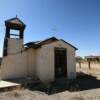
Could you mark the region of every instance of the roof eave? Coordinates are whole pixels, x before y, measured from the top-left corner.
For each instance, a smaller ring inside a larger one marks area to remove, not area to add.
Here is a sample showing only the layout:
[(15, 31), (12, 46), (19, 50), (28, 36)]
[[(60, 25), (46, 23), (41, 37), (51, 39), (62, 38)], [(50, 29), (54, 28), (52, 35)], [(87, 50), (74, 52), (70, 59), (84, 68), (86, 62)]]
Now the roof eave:
[(76, 50), (77, 50), (79, 49), (69, 43), (65, 41), (62, 39), (60, 39), (60, 40), (69, 45)]
[(12, 23), (10, 21), (14, 20), (15, 19), (20, 20), (18, 21), (22, 23), (22, 26), (26, 27), (26, 25), (18, 18), (15, 17), (7, 20), (5, 20), (6, 25), (8, 23)]

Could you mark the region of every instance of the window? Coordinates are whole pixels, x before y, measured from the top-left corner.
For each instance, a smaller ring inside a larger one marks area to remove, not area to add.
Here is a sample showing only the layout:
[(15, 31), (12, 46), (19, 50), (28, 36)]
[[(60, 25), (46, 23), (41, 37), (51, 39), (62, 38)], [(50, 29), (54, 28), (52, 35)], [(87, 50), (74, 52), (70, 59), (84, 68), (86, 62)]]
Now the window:
[(11, 29), (10, 32), (10, 38), (19, 38), (19, 32), (20, 31), (16, 30)]

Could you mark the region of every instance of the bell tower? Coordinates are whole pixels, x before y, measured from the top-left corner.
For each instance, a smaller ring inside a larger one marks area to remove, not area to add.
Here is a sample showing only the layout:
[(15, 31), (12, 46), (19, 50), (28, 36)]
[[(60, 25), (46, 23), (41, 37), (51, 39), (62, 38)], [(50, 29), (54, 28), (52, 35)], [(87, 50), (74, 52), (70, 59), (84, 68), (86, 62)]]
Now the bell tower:
[(6, 31), (4, 41), (3, 56), (7, 56), (9, 52), (12, 53), (13, 53), (17, 50), (13, 50), (16, 48), (18, 48), (16, 47), (20, 45), (17, 43), (23, 44), (24, 30), (26, 25), (18, 18), (16, 17), (5, 21)]

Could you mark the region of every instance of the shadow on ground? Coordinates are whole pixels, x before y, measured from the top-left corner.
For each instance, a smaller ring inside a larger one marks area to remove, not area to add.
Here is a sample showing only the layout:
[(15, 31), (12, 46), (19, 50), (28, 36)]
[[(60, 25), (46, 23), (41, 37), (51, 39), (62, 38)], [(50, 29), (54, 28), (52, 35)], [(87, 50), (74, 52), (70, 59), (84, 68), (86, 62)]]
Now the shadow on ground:
[(92, 89), (100, 88), (100, 80), (97, 80), (97, 78), (93, 76), (82, 73), (77, 73), (77, 79), (75, 80), (66, 81), (65, 79), (59, 79), (54, 82), (47, 84), (41, 83), (33, 85), (29, 85), (28, 89), (29, 87), (29, 89), (34, 91), (35, 90), (39, 91), (44, 92), (50, 95), (53, 94), (66, 91), (67, 90), (71, 92), (75, 92), (80, 91)]

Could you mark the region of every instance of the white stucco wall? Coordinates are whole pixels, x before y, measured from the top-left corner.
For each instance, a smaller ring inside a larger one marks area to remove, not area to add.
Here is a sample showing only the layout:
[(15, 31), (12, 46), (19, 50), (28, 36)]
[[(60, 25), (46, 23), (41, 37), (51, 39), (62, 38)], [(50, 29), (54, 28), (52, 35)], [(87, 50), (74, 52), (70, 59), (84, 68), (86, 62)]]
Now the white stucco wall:
[[(76, 77), (75, 60), (75, 49), (65, 43), (61, 41), (54, 42), (46, 45), (44, 45), (40, 48), (36, 49), (36, 50), (31, 48), (25, 51), (23, 51), (23, 40), (9, 39), (8, 42), (8, 56), (4, 57), (2, 61), (1, 67), (1, 71), (0, 75), (2, 79), (6, 79), (22, 77), (31, 76), (36, 76), (41, 79), (39, 80), (46, 81), (53, 81), (55, 80), (55, 76), (54, 55), (54, 48), (57, 47), (62, 48), (66, 48), (67, 50), (67, 79), (72, 79)], [(23, 52), (20, 52), (21, 51)]]
[[(9, 79), (14, 78), (23, 77), (27, 76), (27, 67), (25, 66), (28, 66), (24, 63), (26, 62), (25, 59), (26, 61), (25, 57), (26, 59), (26, 54), (20, 55), (22, 54), (17, 54), (19, 55), (13, 56), (14, 55), (10, 56), (4, 57), (2, 61), (1, 68), (1, 73), (0, 74), (2, 75), (0, 75), (2, 78), (3, 79)], [(22, 60), (23, 59), (25, 60)]]
[(53, 81), (54, 79), (54, 71), (53, 58), (54, 60), (53, 56), (53, 52), (50, 51), (52, 50), (48, 47), (43, 46), (43, 47), (37, 50), (36, 64), (36, 66), (37, 76), (41, 79), (39, 80), (46, 81)]
[(27, 58), (26, 58), (28, 69), (27, 68), (28, 72), (28, 75), (31, 76), (36, 76), (36, 50), (35, 50), (32, 48), (31, 48), (27, 50)]
[(54, 63), (54, 49), (55, 47), (66, 48), (67, 50), (67, 79), (74, 79), (76, 76), (75, 60), (75, 49), (65, 43), (61, 41), (56, 41), (58, 42), (54, 42), (50, 44), (44, 45), (39, 49), (37, 51), (37, 59), (36, 57), (37, 61), (36, 59), (37, 64), (36, 66), (37, 70), (37, 74), (39, 78), (43, 81), (54, 81), (55, 77), (55, 73), (54, 68), (55, 68)]
[(8, 39), (8, 55), (4, 57), (3, 58), (1, 65), (1, 71), (0, 75), (1, 73), (0, 77), (3, 79), (8, 79), (22, 77), (30, 76), (34, 75), (35, 71), (35, 60), (34, 56), (35, 58), (34, 54), (35, 54), (33, 49), (32, 48), (27, 50), (28, 51), (24, 51), (23, 46), (23, 40), (19, 39), (21, 40), (15, 39)]
[(23, 48), (23, 39), (19, 39), (9, 38), (8, 41), (8, 46), (7, 50), (8, 56), (12, 54), (21, 52), (21, 51)]

